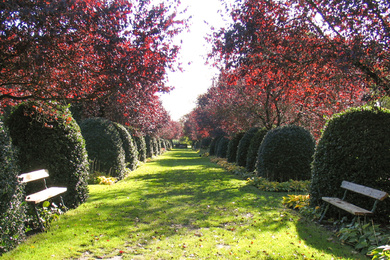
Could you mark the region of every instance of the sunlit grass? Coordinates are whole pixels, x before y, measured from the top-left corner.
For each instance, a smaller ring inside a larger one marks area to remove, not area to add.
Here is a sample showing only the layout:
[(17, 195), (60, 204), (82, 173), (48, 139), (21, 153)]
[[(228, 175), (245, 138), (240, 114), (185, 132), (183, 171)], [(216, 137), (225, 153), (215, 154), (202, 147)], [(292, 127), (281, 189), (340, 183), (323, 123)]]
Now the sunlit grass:
[(13, 251), (3, 256), (4, 259), (93, 259), (100, 258), (145, 259), (247, 259), (251, 258), (264, 259), (359, 259), (364, 257), (351, 253), (351, 249), (343, 246), (327, 232), (315, 225), (302, 219), (293, 211), (284, 208), (281, 203), (282, 198), (286, 193), (263, 192), (241, 180), (191, 150), (173, 150), (142, 166), (125, 179), (112, 186), (98, 185), (90, 185), (90, 197), (87, 202), (75, 210), (69, 211), (53, 224), (48, 232), (33, 236)]

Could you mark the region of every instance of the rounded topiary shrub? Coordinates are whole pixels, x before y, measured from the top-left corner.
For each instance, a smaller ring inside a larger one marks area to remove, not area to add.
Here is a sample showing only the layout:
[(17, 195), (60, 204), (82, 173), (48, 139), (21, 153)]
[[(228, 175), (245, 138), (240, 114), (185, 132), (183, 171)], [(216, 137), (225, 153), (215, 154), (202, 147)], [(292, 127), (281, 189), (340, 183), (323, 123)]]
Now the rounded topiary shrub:
[(219, 141), (222, 137), (223, 136), (218, 136), (214, 138), (213, 138), (210, 144), (209, 151), (209, 155), (212, 156), (216, 155), (217, 153), (217, 145)]
[[(342, 197), (344, 192), (340, 187), (341, 182), (345, 180), (366, 186), (385, 191), (389, 193), (390, 188), (390, 110), (368, 107), (361, 107), (348, 110), (342, 113), (334, 115), (326, 124), (322, 135), (317, 146), (312, 167), (312, 181), (310, 193), (311, 199), (311, 205), (320, 205), (322, 196), (331, 196)], [(388, 222), (390, 214), (390, 200), (386, 199), (382, 202), (378, 203), (376, 214)], [(347, 200), (355, 205), (359, 205), (370, 210), (367, 206), (373, 204), (372, 200), (356, 196), (351, 192)]]
[(200, 148), (203, 149), (207, 149), (209, 148), (212, 141), (212, 138), (208, 137), (204, 138), (201, 141)]
[(156, 150), (155, 156), (156, 154), (156, 156), (161, 155), (162, 151), (161, 150), (161, 145), (160, 138), (155, 137), (154, 143)]
[(93, 167), (91, 167), (91, 173), (100, 172), (106, 175), (118, 178), (119, 180), (125, 178), (125, 153), (121, 136), (114, 123), (106, 119), (100, 118), (90, 118), (83, 121), (80, 126), (81, 130), (86, 142), (86, 146), (90, 160), (93, 162)]
[(20, 171), (15, 157), (14, 148), (11, 143), (11, 141), (2, 121), (0, 121), (0, 151), (1, 149), (0, 158), (0, 255), (13, 248), (23, 240), (25, 231), (24, 223), (26, 220), (24, 200), (23, 187), (18, 181), (17, 177), (20, 173)]
[(225, 137), (221, 137), (217, 143), (217, 149), (216, 156), (222, 158), (227, 158), (227, 152), (229, 141), (229, 139)]
[(257, 130), (257, 131), (254, 135), (250, 140), (250, 143), (248, 149), (246, 160), (246, 170), (249, 172), (253, 172), (256, 168), (256, 164), (258, 156), (259, 146), (260, 148), (261, 143), (268, 131), (266, 128), (262, 128)]
[(256, 128), (252, 128), (246, 132), (245, 133), (239, 142), (237, 149), (236, 160), (237, 165), (244, 167), (246, 167), (247, 156), (249, 147), (252, 139), (255, 134), (258, 130), (257, 126)]
[(291, 125), (287, 126), (279, 127), (269, 131), (264, 138), (259, 149), (257, 164), (257, 169), (258, 175), (272, 181), (284, 182), (290, 180), (306, 180), (311, 178), (311, 170), (310, 166), (312, 161), (312, 157), (314, 153), (315, 143), (313, 136), (305, 129), (298, 126)]
[(141, 136), (134, 136), (134, 139), (137, 147), (138, 153), (138, 160), (141, 162), (145, 162), (146, 160), (146, 146), (145, 137)]
[(118, 123), (114, 123), (121, 137), (125, 154), (125, 157), (126, 167), (131, 170), (135, 170), (138, 162), (138, 152), (134, 143), (133, 139), (127, 129), (122, 125)]
[(151, 135), (147, 135), (145, 136), (146, 150), (146, 154), (147, 158), (149, 158), (153, 157), (155, 153), (154, 148), (154, 142), (153, 137), (149, 136)]
[(231, 163), (235, 163), (236, 161), (238, 145), (243, 136), (244, 136), (245, 132), (240, 132), (236, 134), (235, 134), (233, 138), (229, 141), (227, 152), (227, 161)]
[[(40, 169), (48, 169), (50, 177), (47, 180), (47, 185), (52, 186), (67, 187), (67, 192), (62, 196), (66, 207), (75, 208), (81, 203), (85, 202), (88, 196), (88, 189), (87, 184), (89, 164), (84, 140), (79, 126), (73, 118), (68, 108), (64, 106), (53, 104), (45, 104), (27, 103), (19, 106), (10, 116), (7, 121), (10, 133), (13, 143), (19, 150), (18, 156), (21, 172), (28, 172)], [(26, 193), (34, 192), (42, 187), (37, 188), (38, 183), (34, 184), (28, 184), (26, 187)]]

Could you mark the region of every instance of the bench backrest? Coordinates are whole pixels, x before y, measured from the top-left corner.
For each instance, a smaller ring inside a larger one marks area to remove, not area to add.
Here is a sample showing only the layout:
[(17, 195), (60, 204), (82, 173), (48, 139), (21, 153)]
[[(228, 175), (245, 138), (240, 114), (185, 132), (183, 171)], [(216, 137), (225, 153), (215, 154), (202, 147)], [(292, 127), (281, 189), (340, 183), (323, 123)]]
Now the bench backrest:
[(341, 185), (342, 188), (361, 194), (378, 200), (383, 200), (389, 196), (386, 192), (378, 190), (361, 185), (346, 181), (343, 181)]
[(44, 169), (40, 170), (34, 171), (31, 172), (22, 174), (18, 176), (20, 178), (20, 182), (23, 183), (25, 183), (41, 179), (49, 177), (49, 175), (48, 170)]

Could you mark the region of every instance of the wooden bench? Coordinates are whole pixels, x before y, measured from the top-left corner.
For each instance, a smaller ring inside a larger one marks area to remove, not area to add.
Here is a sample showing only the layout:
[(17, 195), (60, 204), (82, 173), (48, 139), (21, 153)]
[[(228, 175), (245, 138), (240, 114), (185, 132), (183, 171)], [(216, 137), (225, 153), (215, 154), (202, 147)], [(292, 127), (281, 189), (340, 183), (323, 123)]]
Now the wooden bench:
[[(40, 170), (34, 171), (22, 174), (18, 176), (21, 183), (26, 183), (34, 181), (43, 180), (44, 186), (46, 188), (41, 191), (28, 195), (26, 197), (25, 201), (29, 203), (33, 204), (36, 214), (42, 230), (44, 230), (44, 226), (39, 215), (36, 205), (49, 199), (55, 197), (64, 193), (67, 191), (67, 187), (50, 187), (48, 188), (46, 184), (46, 180), (49, 176), (48, 170), (44, 169)], [(65, 206), (63, 201), (62, 196), (60, 196), (63, 206)]]
[[(344, 195), (342, 199), (335, 197), (322, 197), (322, 200), (328, 203), (319, 221), (320, 222), (322, 221), (330, 205), (333, 205), (337, 207), (354, 215), (355, 217), (353, 223), (357, 215), (358, 216), (369, 216), (373, 214), (377, 206), (378, 202), (383, 200), (389, 196), (386, 192), (378, 190), (361, 185), (346, 181), (343, 181), (340, 187), (345, 189)], [(371, 210), (368, 210), (357, 206), (346, 201), (345, 202), (348, 190), (371, 198), (376, 199)]]

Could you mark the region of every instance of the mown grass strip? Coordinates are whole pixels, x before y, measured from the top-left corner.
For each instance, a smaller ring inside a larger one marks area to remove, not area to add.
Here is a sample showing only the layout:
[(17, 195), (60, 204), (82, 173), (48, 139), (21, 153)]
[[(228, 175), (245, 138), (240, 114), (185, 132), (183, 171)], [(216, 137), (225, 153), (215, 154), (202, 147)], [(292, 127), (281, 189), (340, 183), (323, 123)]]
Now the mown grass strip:
[(76, 209), (68, 212), (53, 224), (48, 232), (32, 236), (15, 250), (4, 255), (2, 259), (95, 259), (99, 258), (118, 259), (254, 259), (365, 259), (361, 255), (351, 252), (351, 248), (343, 246), (326, 231), (313, 224), (302, 219), (294, 212), (282, 206), (281, 201), (285, 193), (262, 192), (213, 163), (191, 150), (173, 150), (142, 166), (125, 179), (111, 186), (90, 185), (90, 197), (87, 202)]

